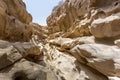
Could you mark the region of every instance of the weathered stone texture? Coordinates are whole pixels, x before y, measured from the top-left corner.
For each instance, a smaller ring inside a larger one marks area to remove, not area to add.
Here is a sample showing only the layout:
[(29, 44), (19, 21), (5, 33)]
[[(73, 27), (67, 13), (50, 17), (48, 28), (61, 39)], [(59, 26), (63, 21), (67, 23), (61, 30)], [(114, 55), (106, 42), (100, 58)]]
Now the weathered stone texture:
[(30, 14), (26, 11), (26, 7), (22, 0), (0, 0), (0, 40), (0, 55), (0, 80), (120, 80), (120, 0), (63, 0), (59, 5), (54, 8), (52, 13), (47, 19), (47, 26), (43, 27), (36, 23), (32, 23), (32, 18)]

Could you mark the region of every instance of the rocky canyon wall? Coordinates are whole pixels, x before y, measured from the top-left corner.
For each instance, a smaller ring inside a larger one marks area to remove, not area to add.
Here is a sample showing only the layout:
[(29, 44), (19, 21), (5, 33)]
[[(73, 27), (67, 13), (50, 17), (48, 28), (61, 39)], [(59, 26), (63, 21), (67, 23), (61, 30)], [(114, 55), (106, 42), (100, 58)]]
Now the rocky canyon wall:
[[(63, 77), (64, 79), (62, 80), (117, 80), (114, 78), (116, 78), (120, 79), (119, 76), (120, 65), (119, 62), (119, 52), (120, 48), (119, 44), (120, 32), (120, 0), (66, 0), (64, 3), (55, 8), (53, 12), (51, 14), (47, 19), (48, 27), (48, 31), (50, 34), (48, 40), (49, 46), (52, 47), (52, 51), (51, 53), (53, 58), (50, 62), (52, 63), (50, 65), (55, 67), (55, 71), (59, 73), (59, 75)], [(49, 52), (49, 50), (47, 47), (46, 50), (47, 48)]]
[(14, 41), (22, 41), (24, 38), (24, 41), (28, 41), (28, 39), (30, 39), (31, 34), (30, 30), (31, 30), (29, 26), (29, 22), (30, 23), (32, 22), (32, 18), (30, 14), (27, 12), (25, 7), (26, 7), (24, 3), (23, 4), (22, 0), (16, 0), (18, 1), (14, 0), (1, 0), (0, 3), (0, 23), (1, 21), (0, 28), (0, 39), (2, 39)]
[(55, 7), (51, 14), (47, 19), (47, 26), (43, 27), (37, 23), (33, 23), (31, 15), (26, 11), (26, 7), (22, 0), (0, 0), (0, 80), (120, 80), (120, 0), (66, 0), (62, 3)]
[(48, 31), (43, 29), (45, 28), (41, 28), (41, 26), (35, 23), (32, 23), (32, 16), (26, 11), (26, 7), (25, 3), (21, 0), (0, 0), (0, 80), (52, 80), (57, 79), (56, 75), (50, 70), (45, 66), (44, 62), (43, 62), (37, 59), (42, 55), (42, 53), (37, 45), (36, 41), (38, 41), (38, 38), (42, 40), (42, 39), (46, 38), (47, 32)]

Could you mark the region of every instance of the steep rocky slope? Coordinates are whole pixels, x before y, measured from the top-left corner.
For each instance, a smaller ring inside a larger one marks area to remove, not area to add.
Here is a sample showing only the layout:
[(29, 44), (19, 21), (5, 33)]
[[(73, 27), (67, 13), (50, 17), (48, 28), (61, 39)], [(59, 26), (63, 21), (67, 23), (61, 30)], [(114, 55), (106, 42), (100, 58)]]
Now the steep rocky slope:
[(120, 38), (119, 40), (120, 34), (120, 0), (67, 0), (56, 7), (54, 9), (50, 16), (47, 19), (47, 26), (43, 27), (38, 24), (32, 22), (32, 18), (30, 14), (26, 11), (26, 7), (22, 0), (0, 0), (0, 57), (0, 80), (120, 80)]
[(47, 33), (47, 29), (46, 31), (41, 28), (41, 26), (35, 23), (32, 23), (32, 16), (26, 11), (26, 7), (22, 0), (0, 0), (0, 80), (56, 80), (57, 78), (53, 72), (45, 66), (45, 63), (44, 63), (41, 58), (41, 61), (37, 59), (42, 55), (42, 52), (40, 50), (38, 45), (37, 44), (38, 39), (42, 39), (46, 38)]
[(55, 9), (54, 10), (51, 15), (47, 18), (48, 27), (48, 31), (50, 34), (48, 40), (49, 47), (53, 47), (51, 49), (47, 48), (48, 54), (50, 54), (49, 51), (52, 50), (51, 54), (53, 58), (52, 58), (50, 65), (55, 67), (55, 72), (56, 72), (65, 79), (62, 80), (107, 80), (111, 79), (114, 80), (114, 78), (120, 77), (120, 75), (119, 71), (120, 71), (119, 50), (120, 44), (119, 45), (120, 25), (120, 0), (66, 0), (65, 2)]

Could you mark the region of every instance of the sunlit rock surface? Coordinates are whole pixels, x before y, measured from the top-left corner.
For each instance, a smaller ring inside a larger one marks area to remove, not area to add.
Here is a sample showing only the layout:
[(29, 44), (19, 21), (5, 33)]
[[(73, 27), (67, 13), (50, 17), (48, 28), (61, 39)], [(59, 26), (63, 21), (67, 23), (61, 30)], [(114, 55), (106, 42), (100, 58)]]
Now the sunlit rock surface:
[(47, 26), (42, 26), (36, 23), (32, 23), (32, 16), (26, 11), (26, 7), (22, 0), (0, 0), (0, 80), (120, 80), (120, 27), (120, 0), (69, 0), (61, 1), (53, 10), (51, 14), (47, 19)]

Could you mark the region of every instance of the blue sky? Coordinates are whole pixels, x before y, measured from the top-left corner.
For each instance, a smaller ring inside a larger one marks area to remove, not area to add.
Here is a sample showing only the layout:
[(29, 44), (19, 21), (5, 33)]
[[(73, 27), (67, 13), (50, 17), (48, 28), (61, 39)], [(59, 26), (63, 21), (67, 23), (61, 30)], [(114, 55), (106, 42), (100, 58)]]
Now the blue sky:
[(33, 22), (39, 23), (41, 25), (46, 25), (46, 18), (50, 15), (53, 8), (53, 7), (57, 5), (59, 1), (62, 1), (60, 0), (22, 0), (26, 3), (27, 11), (32, 15), (33, 19)]

